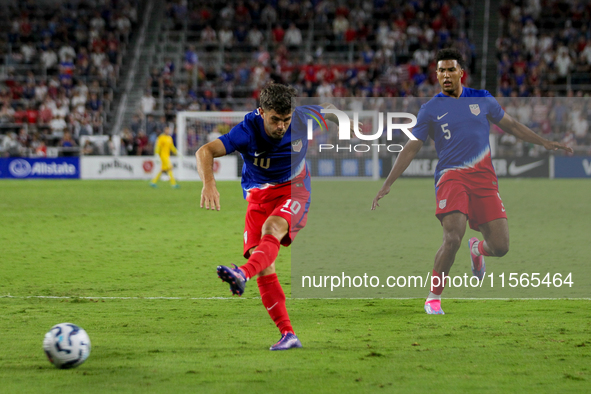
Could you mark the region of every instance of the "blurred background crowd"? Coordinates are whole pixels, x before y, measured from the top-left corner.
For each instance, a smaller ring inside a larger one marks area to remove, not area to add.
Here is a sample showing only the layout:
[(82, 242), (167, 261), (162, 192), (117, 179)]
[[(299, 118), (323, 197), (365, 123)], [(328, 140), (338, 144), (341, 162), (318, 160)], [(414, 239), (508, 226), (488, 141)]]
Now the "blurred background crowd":
[[(342, 97), (371, 98), (427, 98), (439, 93), (434, 58), (439, 48), (452, 47), (459, 49), (465, 57), (464, 85), (481, 89), (481, 80), (511, 115), (549, 138), (566, 142), (585, 155), (590, 151), (588, 96), (591, 91), (591, 3), (572, 0), (531, 0), (492, 2), (486, 26), (479, 19), (481, 4), (474, 0), (239, 0), (235, 1), (193, 0), (8, 0), (0, 6), (0, 156), (32, 156), (94, 154), (152, 155), (154, 142), (165, 126), (174, 123), (178, 111), (218, 111), (249, 110), (256, 108), (259, 91), (268, 80), (294, 85), (303, 97), (318, 97), (329, 100)], [(540, 154), (492, 127), (507, 154)], [(220, 134), (219, 129), (189, 129), (191, 151)], [(484, 57), (480, 50), (484, 33), (494, 49)], [(481, 63), (495, 64), (496, 71), (484, 76)]]

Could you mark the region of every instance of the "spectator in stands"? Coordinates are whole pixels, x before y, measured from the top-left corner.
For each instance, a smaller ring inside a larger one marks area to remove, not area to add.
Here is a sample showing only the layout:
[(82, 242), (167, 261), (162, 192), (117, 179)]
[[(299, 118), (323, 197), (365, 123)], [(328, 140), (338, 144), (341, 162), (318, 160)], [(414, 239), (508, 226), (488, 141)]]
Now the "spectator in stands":
[(36, 85), (35, 90), (35, 101), (38, 103), (42, 103), (45, 99), (46, 96), (48, 92), (47, 86), (45, 80), (42, 80)]
[(262, 23), (268, 27), (274, 25), (277, 21), (277, 12), (275, 8), (270, 4), (272, 3), (267, 3), (265, 7), (263, 9), (261, 13), (261, 23)]
[(26, 111), (26, 122), (30, 125), (28, 126), (34, 129), (38, 126), (37, 125), (39, 118), (39, 112), (36, 106), (32, 100), (28, 105)]
[(15, 112), (13, 108), (9, 105), (4, 103), (0, 103), (0, 124), (14, 123), (14, 114)]
[(211, 26), (212, 25), (207, 25), (201, 32), (200, 36), (200, 40), (201, 42), (205, 47), (206, 51), (210, 52), (216, 48), (218, 43), (217, 39), (217, 35), (215, 31)]
[(64, 131), (63, 136), (58, 144), (59, 147), (63, 148), (62, 151), (62, 155), (65, 156), (73, 156), (75, 152), (74, 153), (74, 148), (78, 147), (76, 143), (73, 139), (69, 131)]
[(584, 145), (588, 142), (587, 137), (589, 128), (589, 124), (586, 118), (586, 113), (583, 111), (579, 111), (576, 117), (572, 120), (571, 125), (571, 129), (573, 132), (577, 145)]
[(325, 98), (333, 97), (333, 87), (325, 80), (323, 80), (316, 90), (316, 96), (324, 99)]
[(219, 33), (219, 41), (221, 45), (222, 45), (224, 49), (230, 49), (233, 47), (234, 43), (234, 34), (232, 30), (226, 25), (224, 26), (223, 26)]
[(263, 43), (264, 38), (262, 33), (255, 24), (248, 32), (246, 40), (251, 50), (253, 50), (260, 47), (259, 46)]
[(93, 135), (94, 131), (92, 125), (91, 126), (89, 117), (83, 117), (80, 122), (75, 125), (74, 130), (74, 134), (78, 140), (79, 138), (83, 136)]
[(38, 134), (34, 134), (33, 139), (31, 143), (31, 148), (32, 148), (34, 152), (33, 156), (36, 157), (46, 157), (47, 155), (47, 147), (45, 142)]
[(172, 100), (174, 99), (176, 95), (177, 89), (171, 78), (164, 78), (163, 95), (166, 100)]
[(563, 46), (558, 49), (558, 54), (554, 63), (557, 73), (558, 77), (557, 84), (566, 84), (567, 77), (571, 70), (573, 66), (573, 62), (570, 56), (566, 47)]
[(128, 38), (131, 31), (131, 26), (132, 28), (131, 22), (128, 17), (124, 14), (123, 13), (119, 13), (117, 14), (116, 14), (114, 22), (116, 26), (117, 30), (119, 34), (122, 38), (124, 42), (128, 42)]
[(40, 125), (44, 125), (44, 126), (49, 124), (53, 118), (53, 111), (56, 107), (55, 102), (47, 95), (44, 101), (41, 105), (39, 113), (39, 121)]
[[(189, 45), (184, 55), (184, 68), (187, 72), (192, 73), (197, 66), (198, 64), (199, 59), (195, 49), (194, 45)], [(221, 36), (220, 39), (221, 41)]]
[(69, 60), (76, 58), (76, 53), (75, 49), (71, 46), (69, 42), (65, 42), (60, 48), (58, 52), (59, 59), (60, 63), (63, 63), (68, 61)]
[(142, 96), (140, 104), (142, 112), (145, 115), (151, 114), (154, 110), (156, 105), (156, 101), (149, 90), (144, 91), (144, 96)]
[(349, 22), (345, 17), (344, 15), (340, 14), (341, 15), (337, 15), (333, 22), (332, 27), (333, 32), (335, 39), (339, 42), (344, 42), (344, 35), (346, 31), (349, 27)]
[(45, 68), (47, 71), (47, 73), (53, 73), (57, 65), (58, 59), (57, 55), (53, 49), (52, 48), (48, 48), (47, 50), (42, 51), (41, 56), (41, 60), (42, 64)]
[(139, 155), (150, 155), (152, 154), (149, 143), (149, 140), (146, 134), (143, 130), (140, 130), (137, 137), (136, 138), (136, 154)]
[(302, 35), (300, 29), (292, 22), (289, 27), (285, 33), (284, 42), (290, 51), (297, 51), (302, 43)]
[(135, 138), (129, 129), (127, 127), (122, 130), (121, 136), (120, 155), (135, 155), (136, 153)]
[(50, 127), (51, 133), (51, 137), (54, 138), (59, 138), (63, 137), (64, 133), (64, 132), (67, 128), (67, 124), (63, 116), (58, 115), (54, 115), (54, 116), (49, 125)]
[(76, 108), (81, 105), (81, 106), (85, 106), (87, 101), (87, 98), (85, 94), (84, 96), (84, 92), (79, 89), (76, 89), (73, 96), (71, 100), (71, 107)]
[(18, 136), (17, 137), (17, 141), (19, 142), (21, 150), (21, 153), (24, 153), (24, 150), (30, 146), (31, 138), (26, 128), (22, 126), (19, 130)]
[[(138, 114), (134, 114), (132, 118), (132, 120), (129, 127), (134, 135), (137, 135), (139, 131), (142, 126), (142, 121), (139, 115)], [(148, 115), (148, 119), (150, 119), (153, 117), (150, 115)]]
[(279, 45), (279, 44), (283, 43), (284, 38), (285, 34), (285, 30), (282, 28), (281, 24), (276, 24), (272, 31), (272, 40), (275, 45)]
[(81, 154), (84, 155), (99, 155), (99, 148), (88, 139), (86, 139), (86, 140), (83, 147), (82, 146)]
[(3, 157), (16, 157), (20, 156), (21, 147), (14, 132), (6, 134), (5, 136), (0, 149), (3, 153)]

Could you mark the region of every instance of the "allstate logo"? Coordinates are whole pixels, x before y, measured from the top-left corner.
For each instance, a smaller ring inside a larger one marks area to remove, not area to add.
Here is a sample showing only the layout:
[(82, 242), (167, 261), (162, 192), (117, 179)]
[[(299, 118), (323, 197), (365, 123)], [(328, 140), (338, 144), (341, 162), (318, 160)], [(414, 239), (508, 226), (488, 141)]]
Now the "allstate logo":
[(28, 176), (31, 172), (31, 166), (28, 161), (20, 159), (14, 159), (9, 165), (9, 171), (11, 175), (18, 178), (22, 178)]

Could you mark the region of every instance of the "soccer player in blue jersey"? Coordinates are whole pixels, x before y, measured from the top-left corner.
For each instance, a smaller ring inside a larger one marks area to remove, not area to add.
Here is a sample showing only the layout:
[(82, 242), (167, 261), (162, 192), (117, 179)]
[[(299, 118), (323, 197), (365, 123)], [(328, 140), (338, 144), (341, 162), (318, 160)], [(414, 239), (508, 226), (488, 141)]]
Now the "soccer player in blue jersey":
[(463, 74), (463, 59), (458, 50), (448, 48), (439, 51), (437, 55), (437, 75), (442, 91), (420, 108), (417, 118), (417, 123), (412, 132), (418, 140), (410, 140), (399, 155), (389, 175), (373, 201), (372, 210), (379, 206), (378, 201), (389, 193), (392, 185), (414, 158), (428, 137), (433, 138), (439, 159), (435, 172), (436, 214), (443, 228), (443, 242), (435, 257), (432, 286), (424, 307), (427, 314), (445, 314), (441, 308), (441, 296), (444, 286), (443, 275), (448, 276), (465, 232), (467, 220), (471, 228), (482, 233), (482, 242), (475, 237), (468, 240), (473, 274), (482, 280), (485, 272), (484, 256), (502, 257), (509, 251), (509, 236), (506, 212), (498, 190), (498, 181), (491, 159), (489, 141), (490, 122), (495, 123), (505, 131), (525, 141), (544, 146), (548, 150), (563, 149), (572, 153), (572, 149), (562, 144), (544, 139), (503, 111), (496, 99), (487, 91), (463, 87), (461, 81)]
[[(274, 263), (281, 245), (289, 246), (299, 230), (305, 226), (310, 202), (310, 176), (304, 160), (308, 146), (307, 133), (307, 120), (312, 112), (319, 114), (322, 108), (335, 108), (330, 104), (292, 108), (292, 99), (297, 95), (294, 88), (278, 84), (269, 84), (263, 88), (260, 94), (260, 107), (249, 114), (227, 134), (205, 145), (197, 151), (196, 155), (199, 174), (203, 182), (201, 197), (201, 208), (220, 210), (220, 199), (213, 174), (213, 159), (236, 151), (240, 152), (244, 160), (241, 182), (248, 205), (246, 214), (243, 253), (248, 262), (240, 267), (217, 266), (218, 277), (229, 283), (233, 294), (242, 296), (247, 281), (256, 276), (263, 304), (283, 336), (270, 350), (284, 350), (302, 346), (292, 327), (286, 308), (285, 295), (276, 275)], [(324, 117), (334, 122), (338, 121), (334, 115)]]

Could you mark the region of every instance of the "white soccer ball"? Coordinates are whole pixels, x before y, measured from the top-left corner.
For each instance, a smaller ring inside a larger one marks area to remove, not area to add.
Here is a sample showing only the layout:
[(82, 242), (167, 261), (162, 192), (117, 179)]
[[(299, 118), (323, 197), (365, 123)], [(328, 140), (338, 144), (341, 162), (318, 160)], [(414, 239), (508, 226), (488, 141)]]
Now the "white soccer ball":
[(90, 353), (91, 345), (89, 337), (85, 330), (78, 326), (71, 323), (62, 323), (54, 326), (45, 336), (43, 343), (43, 348), (50, 362), (60, 369), (67, 369), (76, 367), (82, 364), (88, 357)]

